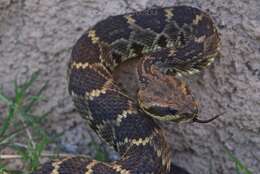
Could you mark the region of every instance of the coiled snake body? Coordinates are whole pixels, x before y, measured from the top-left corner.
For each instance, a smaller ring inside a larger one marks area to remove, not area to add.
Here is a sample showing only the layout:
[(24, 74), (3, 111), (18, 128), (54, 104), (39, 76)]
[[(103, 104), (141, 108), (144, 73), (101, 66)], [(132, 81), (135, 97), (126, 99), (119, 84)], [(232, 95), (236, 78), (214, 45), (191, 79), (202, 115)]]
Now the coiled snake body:
[[(68, 70), (69, 91), (77, 109), (93, 130), (103, 139), (117, 150), (121, 156), (120, 160), (109, 163), (102, 162), (82, 157), (67, 158), (46, 163), (34, 174), (70, 174), (74, 173), (81, 174), (164, 174), (169, 173), (171, 162), (170, 149), (166, 141), (162, 130), (155, 121), (155, 119), (176, 121), (191, 120), (199, 122), (197, 108), (197, 104), (194, 100), (187, 85), (176, 77), (182, 74), (192, 74), (209, 65), (217, 55), (220, 41), (218, 33), (210, 17), (205, 13), (196, 8), (185, 6), (177, 6), (147, 10), (140, 12), (110, 17), (98, 23), (87, 31), (77, 42), (73, 48)], [(112, 77), (113, 69), (121, 63), (132, 58), (140, 58), (137, 70), (139, 83), (138, 100), (133, 99), (126, 94)]]

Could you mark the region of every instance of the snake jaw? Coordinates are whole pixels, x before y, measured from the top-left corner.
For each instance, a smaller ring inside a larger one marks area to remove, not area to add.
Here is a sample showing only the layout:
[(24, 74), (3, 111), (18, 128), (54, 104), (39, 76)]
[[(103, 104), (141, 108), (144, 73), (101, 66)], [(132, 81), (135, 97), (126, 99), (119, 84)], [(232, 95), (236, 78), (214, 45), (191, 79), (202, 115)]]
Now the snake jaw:
[[(197, 113), (181, 113), (178, 111), (170, 108), (154, 107), (147, 108), (138, 100), (140, 108), (141, 108), (143, 112), (144, 112), (148, 115), (158, 120), (163, 121), (170, 121), (178, 123), (183, 122), (197, 122), (193, 120), (199, 120), (195, 118), (197, 117)], [(174, 112), (171, 112), (171, 110), (174, 110)], [(157, 112), (156, 110), (157, 108)]]
[(174, 104), (169, 103), (168, 107), (167, 104), (163, 106), (161, 103), (151, 102), (153, 103), (148, 103), (148, 101), (142, 101), (139, 99), (138, 98), (138, 102), (141, 109), (148, 115), (159, 120), (165, 121), (182, 122), (190, 120), (194, 120), (195, 117), (197, 117), (197, 112), (196, 114), (197, 107), (198, 106), (193, 104), (196, 102), (193, 102), (188, 105), (182, 106), (178, 106)]

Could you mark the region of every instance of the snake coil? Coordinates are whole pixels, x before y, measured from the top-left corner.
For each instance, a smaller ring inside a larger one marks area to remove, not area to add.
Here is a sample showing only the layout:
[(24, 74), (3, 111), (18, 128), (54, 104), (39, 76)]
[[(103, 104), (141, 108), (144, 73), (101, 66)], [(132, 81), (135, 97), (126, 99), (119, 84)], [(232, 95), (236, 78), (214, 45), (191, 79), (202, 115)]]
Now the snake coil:
[[(220, 41), (218, 32), (209, 15), (196, 8), (187, 6), (175, 6), (148, 10), (139, 12), (109, 17), (89, 29), (82, 35), (73, 48), (71, 58), (68, 65), (68, 86), (70, 94), (78, 111), (87, 122), (90, 127), (105, 141), (115, 149), (121, 156), (120, 160), (109, 163), (97, 161), (89, 158), (81, 157), (65, 158), (45, 163), (35, 174), (123, 174), (165, 174), (170, 172), (171, 160), (171, 152), (163, 133), (163, 129), (156, 123), (155, 119), (179, 122), (190, 120), (200, 122), (204, 121), (198, 119), (198, 107), (187, 85), (177, 77), (184, 75), (196, 73), (211, 63), (218, 54)], [(139, 58), (137, 70), (139, 83), (138, 100), (130, 98), (119, 86), (112, 76), (114, 70), (120, 63), (133, 58)]]

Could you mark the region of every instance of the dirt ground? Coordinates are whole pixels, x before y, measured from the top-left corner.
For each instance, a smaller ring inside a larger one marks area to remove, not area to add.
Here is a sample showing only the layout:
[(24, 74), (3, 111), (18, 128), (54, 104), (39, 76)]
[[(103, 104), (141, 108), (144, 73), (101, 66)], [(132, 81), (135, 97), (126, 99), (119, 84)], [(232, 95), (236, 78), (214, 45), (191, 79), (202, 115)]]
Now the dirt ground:
[(85, 123), (75, 111), (67, 91), (66, 78), (66, 64), (70, 56), (72, 46), (86, 29), (97, 22), (109, 16), (133, 11), (137, 11), (156, 6), (167, 6), (184, 4), (198, 7), (206, 11), (213, 17), (219, 28), (222, 40), (221, 56), (205, 71), (188, 79), (193, 92), (200, 103), (200, 114), (202, 118), (208, 118), (222, 112), (226, 112), (220, 119), (208, 124), (180, 124), (168, 123), (164, 125), (167, 130), (168, 138), (173, 150), (173, 162), (183, 167), (193, 174), (226, 174), (235, 173), (234, 165), (225, 151), (226, 147), (247, 166), (254, 173), (259, 173), (260, 169), (260, 65), (260, 0), (164, 0), (160, 1), (150, 0), (95, 0), (91, 1), (85, 0), (0, 0), (0, 82), (6, 93), (12, 93), (12, 81), (17, 77), (21, 81), (38, 69), (42, 70), (39, 85), (45, 81), (49, 80), (48, 89), (45, 93), (46, 101), (42, 103), (37, 112), (52, 111), (49, 118), (50, 129), (56, 133), (66, 132), (60, 142), (65, 152), (78, 153), (88, 153), (87, 145), (91, 140), (92, 133), (90, 129), (85, 127)]

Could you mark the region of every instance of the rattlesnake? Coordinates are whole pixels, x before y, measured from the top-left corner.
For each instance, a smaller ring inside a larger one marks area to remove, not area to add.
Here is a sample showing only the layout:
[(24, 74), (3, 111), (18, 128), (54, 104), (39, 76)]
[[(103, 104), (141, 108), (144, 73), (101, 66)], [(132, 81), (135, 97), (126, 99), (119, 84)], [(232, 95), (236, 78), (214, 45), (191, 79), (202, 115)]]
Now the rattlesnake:
[[(109, 17), (90, 28), (82, 35), (73, 48), (71, 58), (68, 65), (68, 88), (78, 111), (87, 121), (89, 125), (99, 136), (116, 150), (121, 156), (120, 160), (109, 163), (101, 162), (89, 158), (81, 157), (66, 158), (45, 163), (35, 174), (69, 174), (73, 173), (98, 174), (164, 174), (170, 172), (171, 158), (170, 147), (166, 141), (162, 129), (154, 120), (168, 120), (178, 122), (190, 120), (191, 121), (204, 122), (198, 119), (198, 106), (188, 87), (178, 76), (185, 74), (192, 74), (199, 71), (210, 64), (218, 54), (220, 43), (219, 34), (211, 18), (204, 12), (196, 8), (187, 6), (176, 6), (146, 10), (139, 12)], [(114, 70), (120, 63), (133, 58), (139, 58), (137, 70), (139, 84), (138, 99), (130, 98), (114, 79), (112, 75)]]

